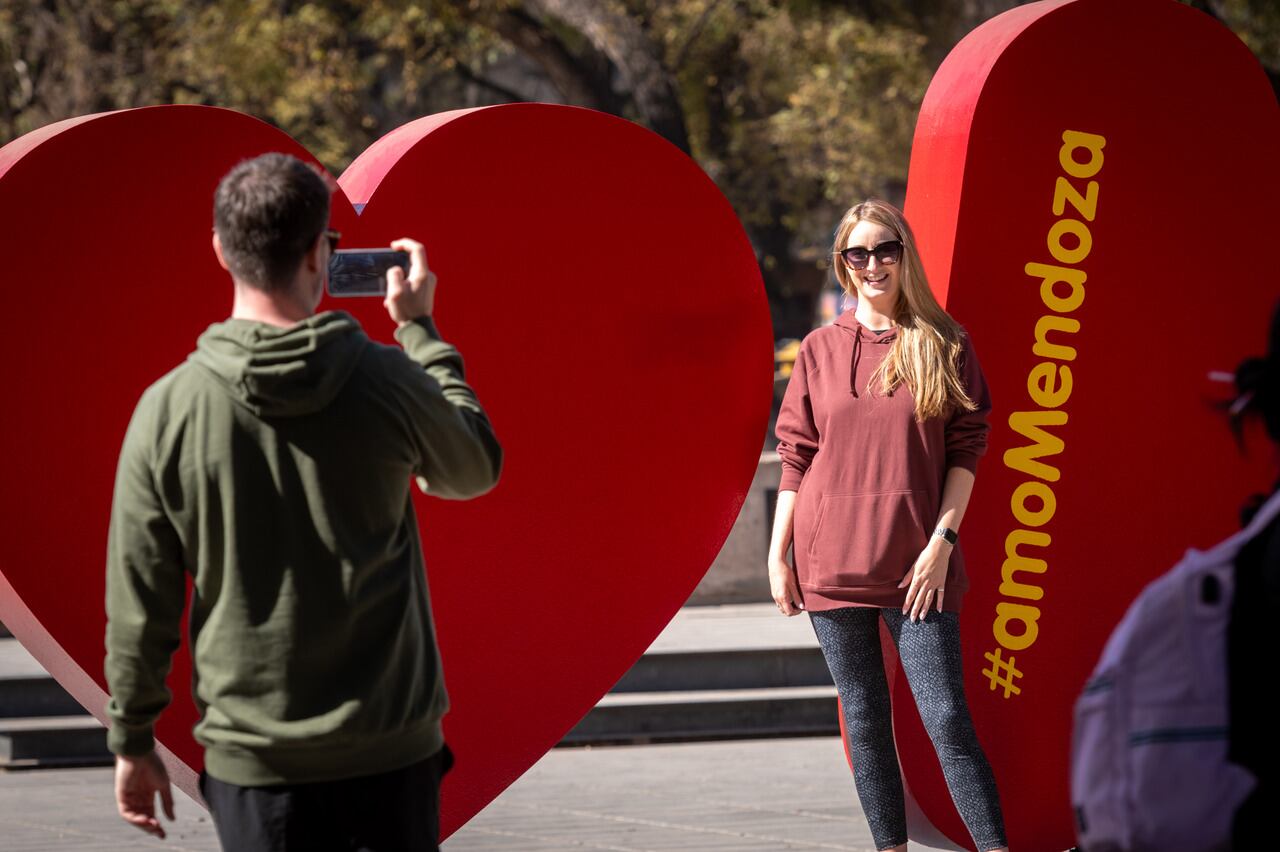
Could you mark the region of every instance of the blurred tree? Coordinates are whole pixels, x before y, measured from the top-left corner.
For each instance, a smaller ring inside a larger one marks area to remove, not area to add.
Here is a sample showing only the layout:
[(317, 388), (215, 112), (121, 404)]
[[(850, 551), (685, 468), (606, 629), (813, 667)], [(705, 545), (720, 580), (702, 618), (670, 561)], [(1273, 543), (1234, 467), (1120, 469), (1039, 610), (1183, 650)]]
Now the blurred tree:
[[(696, 159), (731, 200), (758, 251), (778, 336), (802, 336), (812, 322), (815, 299), (825, 282), (831, 228), (845, 207), (871, 194), (902, 202), (915, 118), (931, 73), (963, 34), (1018, 0), (429, 0), (0, 0), (0, 143), (68, 116), (155, 103), (209, 103), (241, 110), (269, 120), (298, 139), (336, 174), (379, 136), (420, 115), (458, 107), (525, 100), (568, 102), (619, 114), (650, 127)], [(1280, 84), (1280, 10), (1272, 0), (1182, 0), (1218, 18), (1239, 33)]]
[(891, 19), (874, 22), (836, 3), (692, 0), (682, 3), (651, 3), (653, 26), (666, 45), (668, 64), (677, 78), (691, 131), (692, 153), (729, 197), (757, 247), (779, 336), (800, 336), (812, 325), (815, 297), (825, 282), (831, 230), (837, 218), (852, 203), (871, 194), (902, 201), (915, 117), (929, 78), (924, 35)]
[(171, 92), (167, 82), (154, 73), (165, 53), (174, 14), (182, 5), (178, 2), (139, 3), (125, 10), (121, 4), (22, 0), (0, 1), (0, 131), (5, 141), (57, 119), (130, 105), (165, 101)]
[(507, 49), (498, 35), (474, 24), (457, 3), (396, 0), (301, 2), (279, 0), (0, 0), (0, 141), (6, 141), (52, 121), (75, 115), (159, 103), (206, 103), (238, 109), (269, 120), (304, 143), (326, 165), (338, 172), (360, 151), (385, 132), (423, 114), (467, 103), (502, 102), (519, 98), (520, 93), (480, 86), (468, 69), (482, 66)]

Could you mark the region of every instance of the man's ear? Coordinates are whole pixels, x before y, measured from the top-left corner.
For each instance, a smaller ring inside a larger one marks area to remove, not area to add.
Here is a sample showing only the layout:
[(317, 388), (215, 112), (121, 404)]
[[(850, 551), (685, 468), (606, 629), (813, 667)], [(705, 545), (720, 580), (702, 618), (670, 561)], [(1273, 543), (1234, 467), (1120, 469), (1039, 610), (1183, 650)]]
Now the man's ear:
[(322, 245), (327, 239), (323, 231), (317, 238), (307, 253), (304, 257), (304, 264), (308, 272), (315, 273), (321, 269), (321, 261)]
[(215, 230), (212, 237), (212, 246), (219, 265), (225, 270), (230, 271), (224, 256), (219, 236)]

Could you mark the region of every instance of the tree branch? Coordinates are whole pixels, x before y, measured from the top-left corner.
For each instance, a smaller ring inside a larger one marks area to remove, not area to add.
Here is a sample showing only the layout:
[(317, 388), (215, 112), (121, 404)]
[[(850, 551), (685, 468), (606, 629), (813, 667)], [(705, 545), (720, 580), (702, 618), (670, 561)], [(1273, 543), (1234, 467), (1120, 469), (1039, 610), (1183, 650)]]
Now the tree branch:
[(611, 88), (607, 72), (607, 59), (593, 56), (583, 60), (571, 53), (557, 35), (536, 18), (521, 8), (507, 8), (488, 22), (496, 33), (537, 64), (547, 75), (553, 86), (571, 103), (613, 113), (619, 112), (619, 103)]
[(673, 71), (677, 71), (682, 68), (691, 48), (701, 34), (709, 20), (711, 15), (723, 0), (710, 0), (688, 33), (676, 54), (673, 64)]
[(687, 153), (690, 149), (683, 113), (672, 77), (662, 63), (657, 47), (635, 19), (611, 0), (525, 0), (525, 6), (544, 16), (554, 18), (578, 31), (599, 51), (606, 56), (618, 73), (622, 87), (630, 96), (642, 122)]
[(455, 60), (454, 69), (460, 77), (467, 81), (487, 89), (509, 102), (524, 102), (530, 99), (516, 91), (488, 78), (481, 76), (463, 62)]

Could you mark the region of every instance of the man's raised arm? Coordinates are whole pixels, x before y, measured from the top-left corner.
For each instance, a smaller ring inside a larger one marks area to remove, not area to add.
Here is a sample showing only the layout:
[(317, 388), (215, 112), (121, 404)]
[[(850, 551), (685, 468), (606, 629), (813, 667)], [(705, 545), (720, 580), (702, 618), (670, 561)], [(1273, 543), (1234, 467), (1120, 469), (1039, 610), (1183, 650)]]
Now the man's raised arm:
[(384, 303), (392, 319), (398, 323), (396, 338), (410, 358), (423, 369), (422, 381), (412, 381), (405, 398), (419, 451), (419, 470), (427, 493), (447, 499), (465, 499), (485, 493), (497, 483), (502, 467), (502, 452), (489, 420), (471, 387), (465, 382), (462, 358), (456, 349), (441, 338), (432, 316), (437, 277), (428, 269), (425, 248), (414, 240), (403, 239), (392, 242), (392, 248), (410, 252), (411, 266), (408, 278), (398, 266), (389, 270), (387, 296)]

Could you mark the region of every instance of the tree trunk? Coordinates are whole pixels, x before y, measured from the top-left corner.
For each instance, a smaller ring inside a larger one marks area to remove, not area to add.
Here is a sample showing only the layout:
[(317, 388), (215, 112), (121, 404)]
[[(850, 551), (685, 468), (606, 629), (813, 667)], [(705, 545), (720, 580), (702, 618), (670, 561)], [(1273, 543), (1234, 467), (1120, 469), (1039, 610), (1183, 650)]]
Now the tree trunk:
[(594, 50), (585, 55), (574, 55), (555, 33), (527, 10), (515, 7), (506, 9), (484, 22), (500, 36), (537, 65), (568, 103), (616, 114), (622, 109), (622, 100), (612, 91), (608, 58)]
[(641, 122), (687, 153), (690, 149), (683, 113), (672, 77), (663, 64), (660, 49), (648, 36), (638, 22), (612, 0), (525, 0), (525, 7), (536, 13), (554, 18), (582, 34), (594, 48), (607, 57), (617, 73), (622, 90), (629, 95)]

